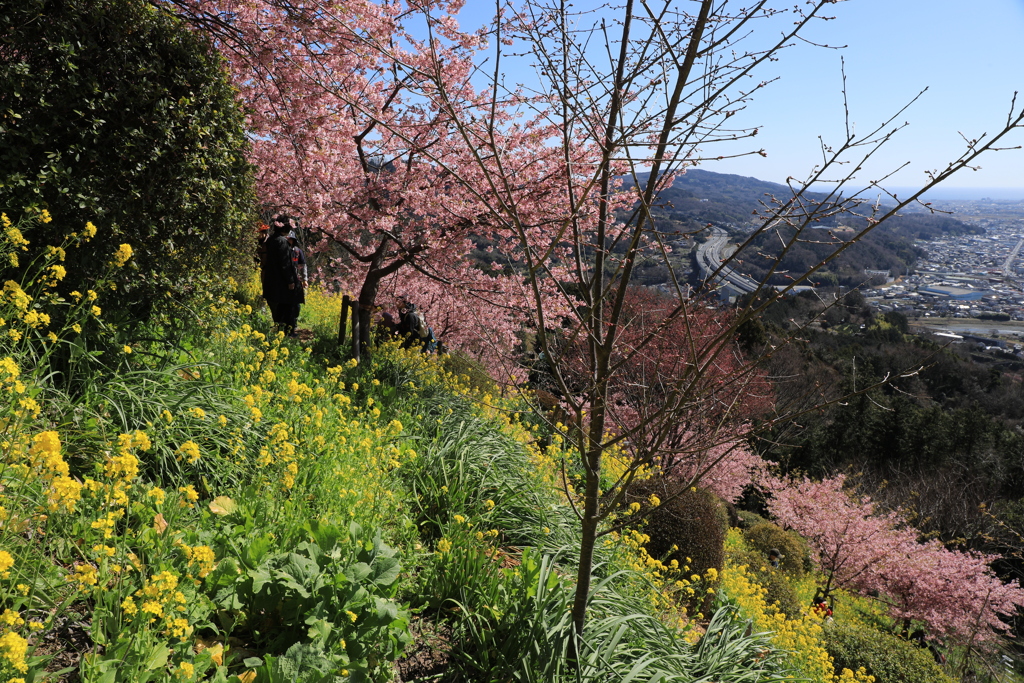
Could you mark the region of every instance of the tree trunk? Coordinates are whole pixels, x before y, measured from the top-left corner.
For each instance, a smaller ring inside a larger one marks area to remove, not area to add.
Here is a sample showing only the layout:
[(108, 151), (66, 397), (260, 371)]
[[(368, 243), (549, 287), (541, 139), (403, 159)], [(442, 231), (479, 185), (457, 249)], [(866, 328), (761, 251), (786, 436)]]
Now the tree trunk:
[(346, 340), (346, 333), (349, 314), (349, 310), (351, 306), (351, 299), (347, 294), (342, 297), (341, 313), (340, 311), (337, 339), (337, 346), (340, 348), (344, 347)]
[[(590, 590), (595, 549), (601, 520), (607, 515), (607, 511), (601, 509), (601, 469), (606, 413), (608, 360), (603, 348), (597, 346), (594, 350), (597, 386), (591, 405), (590, 424), (586, 427), (580, 414), (579, 447), (584, 456), (585, 476), (584, 509), (581, 521), (581, 543), (577, 576), (577, 584), (572, 611), (572, 616), (575, 634), (574, 647), (583, 637), (588, 599)], [(598, 314), (595, 319), (599, 328), (601, 318)]]
[[(579, 558), (579, 568), (572, 612), (573, 625), (577, 641), (583, 635), (587, 605), (590, 590), (593, 561), (600, 518), (599, 502), (600, 492), (600, 477), (591, 475), (589, 466), (586, 477), (584, 514), (581, 523), (581, 542)], [(590, 463), (600, 463), (600, 451), (587, 456)]]

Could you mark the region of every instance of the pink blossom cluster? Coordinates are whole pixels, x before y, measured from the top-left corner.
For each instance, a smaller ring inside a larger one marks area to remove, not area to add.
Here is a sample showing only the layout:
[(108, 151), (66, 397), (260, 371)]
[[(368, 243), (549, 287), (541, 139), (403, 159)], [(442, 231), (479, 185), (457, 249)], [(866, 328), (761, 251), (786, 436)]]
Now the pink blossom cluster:
[(907, 626), (913, 620), (925, 622), (933, 633), (963, 640), (970, 638), (991, 642), (998, 633), (1006, 631), (1008, 627), (999, 615), (1012, 615), (1018, 607), (1024, 607), (1024, 591), (1016, 581), (1003, 583), (993, 572), (990, 564), (999, 556), (952, 550), (936, 540), (921, 541), (917, 531), (907, 524), (898, 512), (882, 512), (867, 496), (857, 496), (844, 489), (844, 476), (816, 481), (765, 476), (760, 483), (770, 495), (767, 502), (770, 513), (783, 525), (798, 532), (809, 541), (816, 561), (829, 578), (830, 585), (839, 586), (864, 594), (878, 595), (888, 606), (890, 616)]
[[(766, 463), (761, 457), (751, 451), (745, 442), (734, 438), (727, 441), (719, 441), (702, 448), (691, 447), (683, 454), (674, 458), (670, 475), (686, 482), (692, 481), (730, 502), (736, 503), (744, 493), (744, 489), (757, 479), (764, 470)], [(700, 438), (695, 434), (688, 434), (683, 437), (692, 441), (694, 447)]]

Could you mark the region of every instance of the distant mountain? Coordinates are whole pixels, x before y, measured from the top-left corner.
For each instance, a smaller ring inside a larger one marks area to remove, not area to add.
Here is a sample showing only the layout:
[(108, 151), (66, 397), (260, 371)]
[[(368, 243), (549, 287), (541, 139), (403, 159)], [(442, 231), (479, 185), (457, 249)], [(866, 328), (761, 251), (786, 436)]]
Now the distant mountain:
[[(711, 224), (729, 229), (735, 241), (742, 241), (751, 229), (763, 223), (763, 217), (776, 200), (783, 200), (792, 194), (788, 186), (743, 176), (692, 169), (676, 179), (672, 187), (663, 191), (658, 198), (653, 213), (658, 229), (663, 232), (695, 232)], [(941, 214), (909, 213), (889, 220), (847, 250), (816, 278), (815, 282), (856, 286), (865, 283), (864, 270), (889, 271), (894, 276), (904, 275), (922, 253), (912, 242), (959, 234), (982, 234), (985, 230)], [(821, 222), (821, 228), (835, 228), (793, 248), (778, 269), (792, 273), (801, 273), (814, 266), (836, 247), (834, 240), (848, 238), (866, 225), (865, 219), (852, 214), (842, 214)], [(758, 279), (765, 273), (780, 242), (776, 236), (772, 240), (766, 235), (751, 246), (749, 258), (740, 253), (737, 268)], [(828, 196), (823, 193), (806, 193), (810, 201), (824, 201)], [(779, 275), (776, 284), (783, 284), (787, 277)], [(648, 174), (641, 174), (641, 182)]]
[[(770, 201), (771, 196), (782, 197), (790, 192), (786, 186), (739, 175), (723, 174), (691, 168), (683, 175), (676, 178), (672, 187), (662, 192), (657, 201), (657, 215), (690, 229), (702, 227), (708, 223), (745, 225), (749, 223), (755, 211), (763, 210), (762, 203)], [(814, 193), (814, 199), (824, 199), (824, 194)], [(642, 182), (650, 174), (639, 174)]]
[[(755, 213), (762, 213), (771, 205), (772, 199), (784, 199), (791, 194), (790, 188), (781, 184), (733, 174), (724, 174), (698, 169), (691, 169), (676, 179), (672, 187), (662, 192), (658, 198), (656, 214), (663, 220), (669, 220), (674, 229), (696, 229), (710, 223), (740, 227), (752, 227), (759, 222)], [(917, 213), (909, 213), (886, 222), (880, 230), (909, 239), (929, 239), (952, 234), (980, 234), (984, 232), (982, 228), (971, 226), (945, 215)], [(853, 216), (844, 216), (837, 222), (852, 227), (863, 227), (863, 221)], [(806, 195), (809, 200), (824, 201), (828, 194), (810, 191)], [(639, 174), (642, 181), (650, 174)], [(837, 224), (834, 220), (823, 224)]]

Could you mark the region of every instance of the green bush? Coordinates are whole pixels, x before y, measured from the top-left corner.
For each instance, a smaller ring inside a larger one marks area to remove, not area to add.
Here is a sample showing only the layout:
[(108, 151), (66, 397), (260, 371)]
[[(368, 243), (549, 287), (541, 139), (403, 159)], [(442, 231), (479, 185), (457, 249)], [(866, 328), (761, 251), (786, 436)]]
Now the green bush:
[[(127, 243), (135, 249), (130, 267), (116, 273), (118, 306), (104, 309), (105, 317), (118, 316), (124, 322), (147, 317), (155, 298), (207, 290), (250, 268), (255, 199), (243, 118), (220, 57), (206, 41), (169, 13), (141, 0), (0, 0), (0, 207), (15, 220), (23, 209), (48, 210), (54, 221), (36, 230), (19, 267), (24, 268), (49, 245), (60, 245), (68, 231), (81, 231), (89, 220), (99, 229), (95, 240), (67, 253), (67, 277), (60, 286), (63, 293), (90, 288), (120, 244)], [(5, 264), (4, 279), (20, 279), (16, 266)]]
[(825, 647), (833, 659), (836, 673), (840, 673), (845, 668), (855, 671), (861, 667), (875, 677), (876, 683), (952, 683), (952, 679), (943, 672), (929, 652), (897, 636), (867, 628), (833, 623), (827, 626), (824, 632)]
[(792, 618), (797, 618), (802, 614), (804, 605), (792, 585), (790, 576), (783, 571), (771, 567), (768, 563), (765, 555), (757, 551), (743, 551), (730, 553), (730, 562), (734, 565), (746, 565), (749, 573), (755, 582), (766, 589), (765, 600), (769, 605), (776, 605), (781, 612)]
[(769, 522), (754, 525), (744, 530), (744, 538), (752, 548), (761, 553), (766, 557), (771, 549), (778, 549), (783, 555), (779, 568), (797, 577), (801, 577), (809, 567), (809, 554), (806, 542), (796, 533), (783, 530), (778, 526)]
[(738, 509), (737, 514), (739, 518), (738, 528), (747, 529), (757, 525), (768, 522), (765, 518), (758, 514), (747, 510)]
[(687, 488), (680, 482), (663, 478), (654, 478), (634, 483), (626, 502), (639, 502), (643, 508), (649, 507), (649, 499), (653, 495), (663, 502), (648, 515), (644, 531), (650, 538), (645, 547), (651, 556), (667, 563), (675, 559), (690, 572), (703, 575), (710, 567), (720, 571), (724, 564), (724, 545), (728, 525), (726, 513), (720, 499), (709, 491), (698, 488)]

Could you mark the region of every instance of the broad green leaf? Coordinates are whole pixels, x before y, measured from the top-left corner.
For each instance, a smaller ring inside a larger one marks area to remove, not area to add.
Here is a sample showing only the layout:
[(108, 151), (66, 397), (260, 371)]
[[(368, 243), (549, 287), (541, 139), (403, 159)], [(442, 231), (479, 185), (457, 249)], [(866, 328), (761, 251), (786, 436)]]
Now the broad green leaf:
[(354, 583), (361, 583), (372, 574), (372, 570), (369, 564), (363, 562), (359, 562), (348, 568), (345, 572), (346, 576)]
[(171, 651), (164, 643), (157, 643), (151, 647), (144, 665), (146, 670), (154, 670), (159, 669), (165, 666)]

